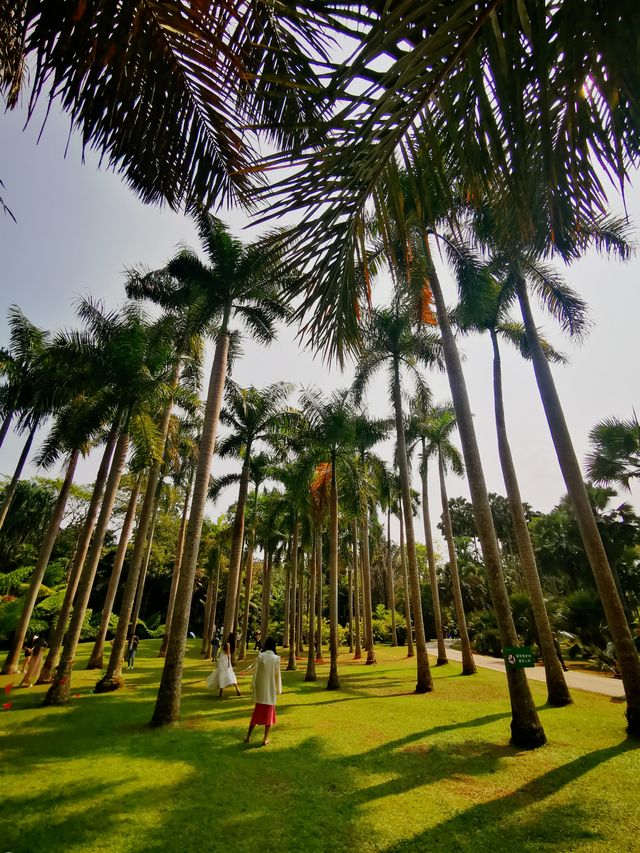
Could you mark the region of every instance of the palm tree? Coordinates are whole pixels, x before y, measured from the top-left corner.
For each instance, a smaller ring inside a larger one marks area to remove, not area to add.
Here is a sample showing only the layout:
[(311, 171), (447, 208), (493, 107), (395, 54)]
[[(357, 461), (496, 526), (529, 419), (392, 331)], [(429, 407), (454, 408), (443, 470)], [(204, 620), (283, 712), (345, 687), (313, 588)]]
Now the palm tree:
[(373, 311), (363, 333), (364, 342), (362, 355), (356, 370), (353, 388), (357, 399), (361, 398), (368, 383), (378, 369), (384, 366), (388, 367), (390, 393), (395, 415), (397, 450), (408, 557), (410, 586), (416, 636), (417, 664), (417, 677), (416, 692), (423, 693), (432, 690), (433, 686), (429, 666), (422, 610), (410, 493), (411, 489), (407, 453), (402, 398), (401, 372), (404, 368), (410, 371), (419, 389), (423, 389), (423, 380), (417, 370), (417, 363), (429, 368), (439, 365), (439, 338), (431, 332), (421, 328), (414, 331), (407, 313), (403, 312), (401, 303), (397, 299), (392, 307)]
[(191, 509), (166, 658), (152, 724), (163, 725), (174, 722), (179, 718), (181, 683), (186, 637), (202, 527), (209, 485), (209, 480), (225, 383), (231, 336), (230, 324), (233, 318), (243, 321), (256, 340), (267, 343), (275, 337), (275, 322), (288, 314), (279, 293), (284, 278), (277, 279), (278, 258), (272, 254), (266, 255), (261, 242), (245, 245), (231, 236), (221, 221), (202, 213), (196, 220), (208, 260), (206, 265), (191, 250), (184, 250), (169, 263), (165, 275), (154, 276), (145, 282), (148, 293), (167, 306), (180, 307), (196, 306), (201, 313), (202, 327), (209, 327), (216, 320), (216, 349), (209, 382)]
[[(493, 352), (493, 375), (495, 415), (499, 454), (521, 566), (531, 603), (545, 669), (549, 704), (560, 707), (570, 704), (571, 698), (555, 648), (553, 637), (525, 514), (507, 432), (503, 396), (501, 362), (499, 339), (505, 340), (518, 348), (524, 358), (530, 358), (526, 335), (522, 326), (509, 320), (508, 310), (514, 294), (507, 286), (502, 288), (488, 275), (485, 289), (477, 288), (471, 293), (464, 295), (456, 312), (458, 321), (463, 328), (490, 332)], [(575, 293), (566, 288), (547, 288), (547, 304), (566, 317), (573, 316), (570, 322), (571, 329), (576, 333), (582, 328), (583, 305)], [(567, 360), (545, 340), (539, 338), (550, 362), (563, 363)]]
[(427, 458), (433, 456), (437, 457), (441, 493), (443, 526), (448, 549), (452, 588), (462, 649), (463, 675), (470, 675), (476, 672), (467, 628), (461, 589), (446, 486), (445, 475), (449, 469), (458, 476), (463, 476), (464, 466), (459, 451), (450, 441), (450, 436), (456, 426), (455, 414), (451, 403), (432, 407), (427, 415), (426, 432), (427, 443), (425, 450)]
[(629, 490), (631, 480), (640, 477), (640, 424), (634, 411), (633, 416), (626, 420), (613, 417), (602, 420), (594, 426), (589, 435), (592, 449), (587, 457), (586, 466), (589, 479), (598, 485), (609, 485), (614, 484), (625, 490)]
[(398, 503), (399, 483), (396, 488), (396, 478), (392, 476), (387, 466), (383, 464), (378, 471), (379, 483), (379, 493), (381, 501), (381, 508), (387, 515), (387, 590), (388, 604), (391, 615), (391, 643), (393, 647), (397, 646), (396, 615), (395, 606), (395, 586), (392, 553), (391, 530), (391, 515)]

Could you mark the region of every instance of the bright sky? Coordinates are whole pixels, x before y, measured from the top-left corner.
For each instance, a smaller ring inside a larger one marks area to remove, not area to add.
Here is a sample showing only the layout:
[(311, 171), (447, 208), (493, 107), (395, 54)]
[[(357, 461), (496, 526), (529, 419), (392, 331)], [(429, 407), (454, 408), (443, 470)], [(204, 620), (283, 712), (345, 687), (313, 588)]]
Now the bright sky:
[[(154, 268), (162, 266), (182, 243), (199, 247), (191, 222), (166, 210), (142, 205), (118, 175), (99, 170), (97, 156), (88, 151), (83, 165), (78, 141), (72, 136), (67, 157), (68, 119), (52, 112), (39, 145), (35, 145), (39, 126), (34, 122), (23, 132), (24, 115), (16, 111), (0, 118), (0, 177), (5, 185), (1, 193), (17, 218), (17, 224), (0, 213), (0, 345), (7, 342), (6, 310), (12, 304), (17, 304), (35, 324), (50, 329), (74, 325), (74, 301), (87, 293), (102, 299), (110, 309), (123, 300), (123, 269), (139, 263)], [(640, 315), (640, 257), (625, 265), (592, 255), (566, 270), (566, 279), (590, 304), (593, 329), (581, 349), (564, 340), (547, 317), (539, 314), (539, 323), (550, 340), (571, 357), (569, 366), (553, 369), (580, 460), (588, 449), (588, 432), (599, 419), (611, 415), (627, 417), (638, 404), (637, 366), (640, 362), (640, 337), (637, 320)], [(524, 499), (537, 509), (548, 511), (565, 491), (540, 403), (531, 366), (505, 350), (503, 359), (507, 421)], [(296, 328), (284, 328), (277, 342), (267, 350), (247, 343), (244, 357), (237, 365), (234, 378), (243, 385), (263, 386), (281, 379), (300, 385), (315, 385), (327, 391), (350, 384), (352, 371), (331, 369), (295, 344)], [(463, 340), (464, 366), (489, 490), (505, 493), (497, 455), (492, 403), (490, 341), (479, 338)], [(369, 394), (369, 410), (381, 416), (389, 414), (386, 377), (381, 377)], [(0, 473), (11, 474), (22, 440), (12, 434), (0, 450)], [(225, 217), (236, 234), (250, 240), (257, 232), (243, 230), (249, 220), (237, 210)], [(631, 220), (640, 220), (640, 190), (637, 185), (627, 198)], [(436, 401), (450, 397), (445, 375), (431, 378)], [(78, 481), (91, 481), (97, 467), (95, 453), (79, 469)], [(448, 485), (451, 495), (469, 495), (464, 481), (452, 478)], [(214, 461), (214, 475), (232, 470), (234, 463)], [(452, 280), (443, 272), (449, 302), (456, 301)], [(236, 496), (227, 490), (215, 511), (223, 510)], [(383, 302), (389, 286), (381, 281), (374, 296)], [(435, 517), (438, 493), (435, 481), (430, 486)], [(392, 443), (378, 450), (391, 459)], [(25, 474), (37, 473), (31, 464)]]

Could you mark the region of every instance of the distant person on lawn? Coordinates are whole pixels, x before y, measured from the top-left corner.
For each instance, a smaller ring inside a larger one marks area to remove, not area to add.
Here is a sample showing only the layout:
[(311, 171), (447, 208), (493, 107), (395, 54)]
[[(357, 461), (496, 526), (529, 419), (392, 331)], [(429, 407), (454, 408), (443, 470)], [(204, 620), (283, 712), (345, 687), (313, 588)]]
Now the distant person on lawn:
[(127, 652), (128, 656), (127, 661), (129, 671), (134, 669), (134, 664), (136, 652), (139, 644), (139, 639), (137, 635), (133, 634), (129, 640)]
[(269, 636), (265, 641), (262, 652), (258, 656), (255, 667), (252, 686), (255, 707), (244, 742), (248, 744), (255, 725), (264, 725), (264, 735), (262, 744), (266, 745), (270, 742), (268, 737), (271, 726), (277, 723), (276, 710), (277, 695), (282, 693), (282, 687), (280, 665), (280, 659), (276, 652), (275, 640)]
[(235, 639), (235, 635), (232, 631), (228, 636), (223, 650), (220, 653), (218, 658), (217, 667), (207, 680), (207, 686), (211, 689), (218, 689), (220, 698), (222, 697), (224, 688), (233, 685), (235, 688), (237, 695), (241, 695), (237, 683), (237, 678), (232, 665), (232, 655), (235, 650), (236, 643)]

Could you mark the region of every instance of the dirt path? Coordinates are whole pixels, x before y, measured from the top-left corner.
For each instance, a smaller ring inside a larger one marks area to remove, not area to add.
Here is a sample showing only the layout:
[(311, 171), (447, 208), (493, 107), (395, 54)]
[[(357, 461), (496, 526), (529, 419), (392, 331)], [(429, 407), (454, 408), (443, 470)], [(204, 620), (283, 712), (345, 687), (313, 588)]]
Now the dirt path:
[[(570, 671), (565, 673), (566, 680), (570, 689), (579, 689), (604, 695), (624, 699), (624, 690), (621, 680), (613, 678), (608, 678), (581, 672)], [(506, 671), (504, 661), (491, 657), (474, 654), (476, 665), (485, 668), (503, 672)], [(544, 682), (545, 678), (544, 667), (526, 668), (528, 679)], [(462, 657), (461, 652), (447, 647), (447, 654), (450, 661), (461, 661)], [(434, 641), (427, 644), (430, 653), (437, 653), (437, 645)]]

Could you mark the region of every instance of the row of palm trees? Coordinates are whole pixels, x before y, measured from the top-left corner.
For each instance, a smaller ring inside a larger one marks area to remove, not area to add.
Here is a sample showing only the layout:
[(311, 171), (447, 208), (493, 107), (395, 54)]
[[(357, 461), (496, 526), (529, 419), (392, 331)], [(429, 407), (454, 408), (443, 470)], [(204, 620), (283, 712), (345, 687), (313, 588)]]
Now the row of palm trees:
[[(317, 391), (304, 392), (297, 410), (284, 406), (290, 388), (281, 383), (264, 390), (238, 388), (225, 377), (237, 336), (228, 326), (233, 316), (240, 318), (265, 342), (274, 336), (276, 319), (287, 316), (287, 295), (297, 284), (294, 276), (281, 277), (277, 257), (258, 244), (247, 247), (233, 239), (219, 221), (201, 213), (198, 220), (209, 263), (185, 249), (159, 272), (131, 271), (128, 282), (129, 296), (151, 299), (166, 311), (156, 323), (147, 322), (137, 303), (109, 316), (89, 301), (81, 304), (80, 313), (87, 327), (85, 334), (65, 334), (52, 342), (50, 354), (36, 358), (29, 378), (52, 365), (65, 371), (64, 393), (89, 398), (94, 416), (100, 404), (110, 416), (95, 429), (107, 430), (104, 454), (71, 573), (68, 592), (45, 671), (46, 679), (54, 666), (72, 603), (73, 613), (46, 702), (61, 703), (69, 697), (72, 664), (130, 440), (138, 427), (153, 448), (113, 650), (98, 690), (116, 689), (122, 682), (122, 660), (152, 525), (174, 402), (193, 409), (192, 383), (201, 358), (203, 332), (216, 338), (216, 349), (196, 462), (192, 459), (193, 483), (186, 492), (182, 544), (178, 544), (168, 623), (165, 666), (153, 720), (155, 724), (173, 721), (179, 713), (181, 671), (215, 438), (220, 420), (232, 430), (217, 446), (222, 455), (243, 449), (243, 464), (234, 521), (224, 614), (225, 633), (238, 625), (245, 510), (251, 480), (256, 501), (260, 482), (275, 477), (283, 480), (291, 527), (289, 645), (294, 667), (300, 620), (300, 531), (304, 516), (312, 520), (315, 585), (321, 585), (321, 561), (317, 561), (323, 525), (328, 525), (329, 553), (330, 689), (339, 688), (337, 626), (339, 495), (350, 481), (354, 560), (361, 559), (364, 639), (368, 663), (374, 662), (368, 525), (372, 513), (371, 473), (381, 467), (371, 450), (389, 431), (390, 423), (369, 421), (358, 409), (370, 378), (382, 365), (388, 368), (408, 569), (407, 615), (411, 608), (415, 635), (418, 693), (432, 690), (420, 599), (408, 449), (420, 445), (424, 496), (429, 456), (437, 455), (456, 609), (463, 646), (463, 672), (474, 672), (455, 563), (444, 482), (445, 465), (461, 472), (461, 461), (448, 439), (465, 401), (456, 345), (433, 265), (409, 228), (404, 247), (398, 231), (388, 234), (386, 260), (393, 272), (396, 293), (391, 307), (368, 311), (353, 388), (326, 399)], [(486, 321), (488, 299), (499, 291), (494, 266), (481, 263), (449, 236), (448, 243), (458, 261), (462, 297), (455, 323), (465, 330)], [(532, 746), (544, 737), (525, 682), (517, 673), (509, 673), (515, 742)], [(517, 643), (496, 547), (485, 559), (504, 645)], [(459, 405), (432, 408), (427, 384), (419, 367), (438, 370), (447, 362)], [(562, 676), (554, 680), (555, 653), (550, 658), (542, 635), (550, 630), (543, 601), (535, 613), (549, 681), (549, 698), (555, 705), (571, 701)], [(560, 297), (577, 312), (584, 309), (578, 299), (547, 273), (543, 295), (553, 307)], [(251, 588), (253, 549), (249, 547), (240, 652), (244, 655)], [(266, 444), (279, 456), (280, 472), (251, 453), (256, 442)], [(408, 418), (403, 410), (403, 371), (414, 377), (416, 390)], [(481, 320), (473, 319), (474, 301), (464, 296), (471, 278), (476, 278), (471, 297), (486, 292)], [(432, 579), (440, 662), (446, 661), (436, 587)], [(496, 385), (498, 434), (506, 441), (499, 381)], [(520, 552), (533, 601), (538, 573), (525, 568), (526, 550)], [(69, 404), (60, 396), (48, 403), (57, 420)], [(433, 547), (428, 531), (429, 513), (425, 506), (425, 534), (432, 573)], [(132, 496), (130, 517), (121, 541), (123, 557), (135, 510)], [(30, 614), (26, 607), (16, 641), (24, 637)], [(477, 478), (479, 461), (467, 448), (467, 470), (475, 464)], [(30, 598), (34, 603), (40, 581), (35, 573)], [(103, 654), (98, 644), (91, 661), (98, 665)], [(503, 288), (501, 307), (509, 301), (508, 281)], [(490, 515), (484, 534), (495, 536)], [(114, 575), (109, 597), (112, 603), (118, 579)], [(108, 624), (110, 605), (104, 607), (103, 624)], [(514, 338), (518, 329), (502, 324)], [(534, 339), (531, 333), (525, 335), (527, 348)], [(98, 383), (97, 357), (103, 367)]]

